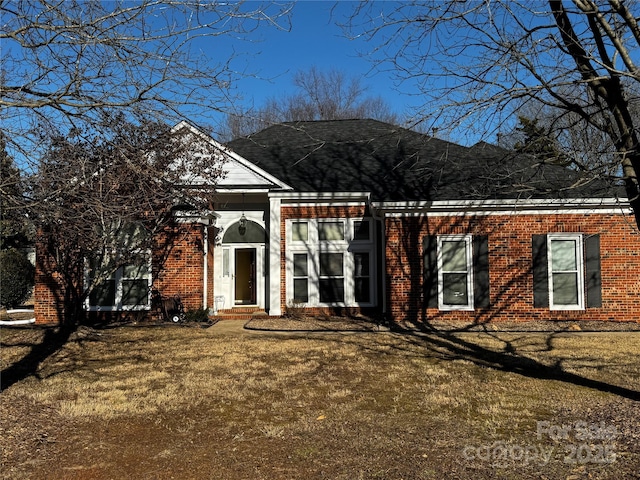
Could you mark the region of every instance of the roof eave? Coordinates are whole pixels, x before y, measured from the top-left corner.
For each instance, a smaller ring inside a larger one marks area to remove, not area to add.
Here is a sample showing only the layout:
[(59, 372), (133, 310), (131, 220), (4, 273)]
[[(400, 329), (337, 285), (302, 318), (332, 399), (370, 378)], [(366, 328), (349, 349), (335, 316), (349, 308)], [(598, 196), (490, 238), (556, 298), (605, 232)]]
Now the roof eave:
[(537, 199), (469, 200), (421, 201), (392, 201), (372, 202), (372, 207), (381, 213), (400, 215), (429, 214), (466, 215), (493, 214), (532, 214), (562, 212), (601, 213), (630, 213), (630, 207), (618, 198), (584, 198), (580, 199)]

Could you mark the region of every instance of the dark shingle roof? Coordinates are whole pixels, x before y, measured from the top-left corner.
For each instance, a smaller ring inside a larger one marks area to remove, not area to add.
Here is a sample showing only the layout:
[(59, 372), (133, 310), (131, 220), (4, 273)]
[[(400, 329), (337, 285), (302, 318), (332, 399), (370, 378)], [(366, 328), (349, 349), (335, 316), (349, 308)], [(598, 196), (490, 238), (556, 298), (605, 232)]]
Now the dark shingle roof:
[(255, 134), (232, 141), (227, 146), (249, 161), (301, 192), (371, 192), (374, 201), (492, 199), (517, 198), (578, 198), (611, 196), (609, 185), (599, 181), (581, 182), (577, 172), (558, 165), (542, 164), (530, 156), (516, 155), (510, 151), (482, 142), (469, 148), (375, 120), (337, 120), (330, 121), (294, 122), (275, 125)]

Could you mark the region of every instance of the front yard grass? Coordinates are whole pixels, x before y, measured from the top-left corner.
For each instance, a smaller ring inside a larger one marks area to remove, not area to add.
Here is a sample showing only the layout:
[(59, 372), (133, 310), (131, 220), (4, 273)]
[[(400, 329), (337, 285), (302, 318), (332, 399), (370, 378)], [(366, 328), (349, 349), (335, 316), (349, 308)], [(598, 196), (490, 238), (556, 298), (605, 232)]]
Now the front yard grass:
[[(41, 364), (38, 373), (7, 388), (1, 395), (2, 466), (3, 478), (92, 479), (124, 478), (311, 479), (572, 478), (636, 478), (640, 469), (639, 414), (640, 333), (390, 333), (277, 334), (261, 333), (221, 334), (214, 328), (157, 327), (137, 328), (123, 327), (76, 334), (65, 346)], [(2, 329), (2, 369), (19, 360), (44, 335), (40, 329)]]

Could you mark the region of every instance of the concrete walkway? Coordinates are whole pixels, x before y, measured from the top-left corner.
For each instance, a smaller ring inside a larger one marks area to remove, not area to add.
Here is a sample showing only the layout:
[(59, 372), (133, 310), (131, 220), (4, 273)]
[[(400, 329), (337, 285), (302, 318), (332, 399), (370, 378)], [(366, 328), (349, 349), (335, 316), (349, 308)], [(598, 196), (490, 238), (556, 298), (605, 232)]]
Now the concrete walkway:
[(220, 334), (230, 334), (249, 333), (249, 331), (244, 329), (244, 326), (247, 322), (247, 320), (237, 320), (229, 319), (227, 320), (221, 320), (217, 322), (212, 326), (208, 329), (211, 333)]

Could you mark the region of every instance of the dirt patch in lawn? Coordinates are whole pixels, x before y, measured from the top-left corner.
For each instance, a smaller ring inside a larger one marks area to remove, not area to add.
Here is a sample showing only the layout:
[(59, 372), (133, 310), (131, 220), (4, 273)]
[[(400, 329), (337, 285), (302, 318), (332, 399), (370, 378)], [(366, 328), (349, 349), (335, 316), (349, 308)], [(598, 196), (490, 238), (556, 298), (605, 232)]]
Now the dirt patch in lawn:
[[(232, 334), (215, 326), (205, 329), (171, 327), (129, 328), (83, 331), (37, 367), (37, 373), (7, 388), (1, 395), (2, 469), (4, 478), (91, 479), (129, 478), (310, 479), (572, 478), (635, 479), (640, 468), (639, 408), (640, 338), (639, 333), (387, 332), (279, 333), (240, 331)], [(21, 359), (44, 335), (39, 329), (2, 329), (2, 369)]]

